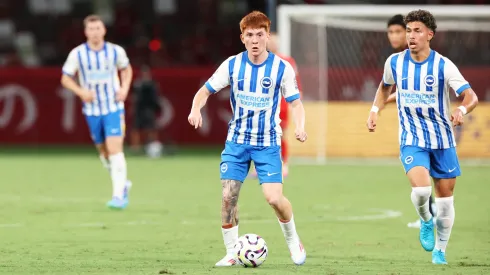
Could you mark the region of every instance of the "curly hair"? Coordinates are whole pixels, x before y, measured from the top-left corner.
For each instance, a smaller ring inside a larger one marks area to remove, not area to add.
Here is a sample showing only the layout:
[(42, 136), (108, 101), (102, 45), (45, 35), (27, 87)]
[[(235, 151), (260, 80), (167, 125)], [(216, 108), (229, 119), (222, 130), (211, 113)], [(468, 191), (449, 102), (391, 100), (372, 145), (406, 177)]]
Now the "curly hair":
[(411, 22), (422, 22), (424, 25), (435, 33), (436, 31), (437, 26), (436, 21), (433, 15), (428, 11), (418, 9), (420, 10), (415, 10), (410, 12), (404, 19), (405, 24), (407, 24)]

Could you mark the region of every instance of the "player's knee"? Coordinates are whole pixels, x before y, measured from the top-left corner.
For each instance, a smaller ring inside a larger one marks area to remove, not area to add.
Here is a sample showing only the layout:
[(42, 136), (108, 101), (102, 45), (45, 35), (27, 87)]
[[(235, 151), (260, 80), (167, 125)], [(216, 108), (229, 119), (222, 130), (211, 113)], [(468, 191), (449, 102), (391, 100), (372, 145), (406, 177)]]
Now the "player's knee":
[(238, 199), (238, 193), (234, 192), (223, 192), (222, 199), (223, 199), (224, 205), (234, 205), (237, 203)]
[(223, 188), (222, 197), (224, 205), (234, 205), (237, 203), (241, 185), (242, 184), (240, 181), (232, 180), (222, 180), (222, 184)]
[(97, 144), (96, 147), (99, 153), (99, 155), (100, 155), (106, 158), (107, 160), (109, 156), (109, 154), (106, 148), (105, 144)]
[(281, 204), (282, 198), (283, 200), (283, 195), (280, 193), (270, 193), (265, 195), (266, 200), (269, 205), (274, 208), (278, 208)]
[(412, 190), (412, 196), (414, 196), (417, 198), (421, 198), (428, 199), (430, 196), (432, 192), (432, 187), (430, 186), (426, 186), (422, 187), (413, 187)]
[(106, 150), (108, 154), (108, 155), (112, 155), (120, 153), (123, 151), (123, 141), (122, 137), (108, 137), (106, 140)]

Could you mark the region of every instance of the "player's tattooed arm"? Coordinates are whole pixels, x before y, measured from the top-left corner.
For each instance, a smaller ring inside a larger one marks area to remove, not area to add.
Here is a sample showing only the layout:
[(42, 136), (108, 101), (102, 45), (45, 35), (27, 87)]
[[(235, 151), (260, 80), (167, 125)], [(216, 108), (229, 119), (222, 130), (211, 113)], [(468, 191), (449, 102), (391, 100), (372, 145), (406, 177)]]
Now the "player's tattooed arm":
[(221, 211), (222, 225), (230, 225), (234, 226), (238, 225), (239, 220), (238, 217), (238, 200), (240, 189), (242, 185), (242, 182), (235, 180), (222, 180), (222, 209)]

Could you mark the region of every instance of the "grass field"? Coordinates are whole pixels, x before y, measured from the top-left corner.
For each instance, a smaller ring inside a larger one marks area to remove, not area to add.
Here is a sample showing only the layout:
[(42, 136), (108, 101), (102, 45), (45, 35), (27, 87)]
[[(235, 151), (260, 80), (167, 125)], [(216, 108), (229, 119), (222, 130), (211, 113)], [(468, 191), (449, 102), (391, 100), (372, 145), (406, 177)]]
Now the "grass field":
[(407, 223), (417, 219), (410, 198), (410, 188), (399, 163), (380, 165), (351, 164), (309, 165), (291, 166), (290, 177), (285, 180), (285, 192), (293, 204), (297, 226), (308, 254), (307, 263), (297, 268), (291, 263), (285, 242), (272, 211), (263, 198), (257, 181), (247, 179), (240, 197), (240, 233), (257, 233), (264, 237), (269, 247), (269, 257), (259, 269), (248, 269), (236, 267), (221, 269), (212, 267), (224, 254), (220, 228), (220, 216), (219, 149), (213, 153), (186, 154), (154, 160), (136, 156), (128, 156), (129, 175), (134, 184), (130, 198), (130, 205), (124, 212), (111, 211), (104, 206), (111, 194), (109, 176), (91, 150), (59, 150), (25, 149), (0, 151), (1, 182), (0, 189), (0, 274), (258, 274), (490, 274), (490, 166), (463, 166), (463, 174), (456, 187), (456, 221), (447, 252), (448, 266), (434, 266), (431, 262), (431, 254), (424, 251), (418, 242), (418, 230), (408, 228)]

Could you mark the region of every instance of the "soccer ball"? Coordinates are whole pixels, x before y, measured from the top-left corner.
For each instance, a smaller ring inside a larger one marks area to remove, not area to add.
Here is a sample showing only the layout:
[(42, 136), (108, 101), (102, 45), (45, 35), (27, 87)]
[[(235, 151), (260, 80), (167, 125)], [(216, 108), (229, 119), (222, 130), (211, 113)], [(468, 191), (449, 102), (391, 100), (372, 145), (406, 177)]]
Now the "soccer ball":
[(245, 267), (257, 267), (261, 265), (266, 259), (268, 254), (268, 249), (265, 240), (259, 236), (255, 234), (245, 234), (239, 238), (235, 247), (237, 252), (237, 258), (240, 264)]

